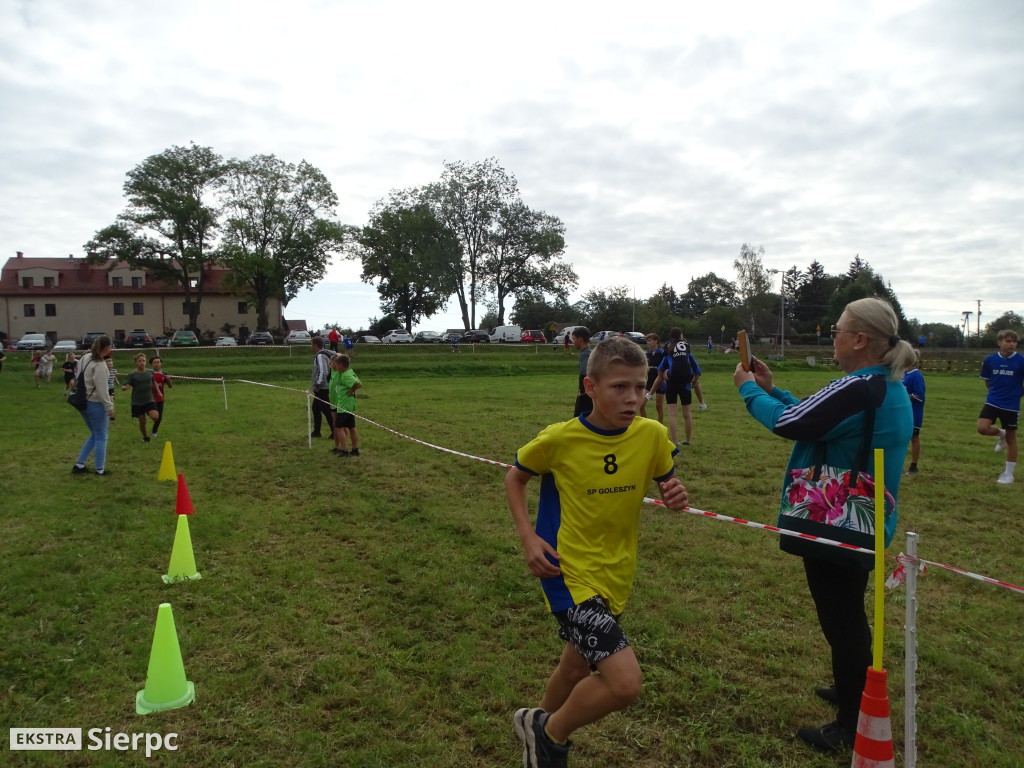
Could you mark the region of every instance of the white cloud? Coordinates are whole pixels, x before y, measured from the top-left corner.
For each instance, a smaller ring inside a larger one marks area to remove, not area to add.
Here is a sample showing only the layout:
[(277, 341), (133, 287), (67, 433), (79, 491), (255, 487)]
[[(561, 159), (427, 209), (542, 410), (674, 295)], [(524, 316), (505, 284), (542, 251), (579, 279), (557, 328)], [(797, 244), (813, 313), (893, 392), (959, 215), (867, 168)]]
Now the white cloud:
[[(0, 101), (6, 106), (0, 120), (0, 240), (8, 251), (50, 256), (74, 252), (121, 210), (124, 174), (148, 155), (194, 140), (228, 157), (270, 152), (289, 161), (307, 160), (325, 172), (340, 196), (339, 218), (360, 225), (373, 203), (392, 189), (437, 181), (445, 160), (476, 161), (493, 155), (518, 178), (526, 203), (562, 217), (582, 289), (626, 284), (645, 297), (666, 281), (682, 292), (691, 278), (712, 271), (728, 279), (741, 242), (764, 244), (769, 265), (805, 267), (813, 259), (839, 274), (858, 253), (891, 281), (909, 316), (952, 323), (980, 297), (987, 318), (1022, 306), (1019, 278), (1024, 225), (1020, 184), (1024, 138), (1024, 8), (1001, 0), (802, 3), (641, 4), (522, 2), (513, 6), (459, 2), (183, 2), (161, 6), (92, 0), (71, 4), (47, 0), (0, 5)], [(293, 302), (288, 313), (355, 324), (380, 313), (372, 287), (358, 284), (359, 265), (345, 262), (332, 267), (328, 282)], [(457, 323), (452, 313), (424, 324), (447, 327)]]

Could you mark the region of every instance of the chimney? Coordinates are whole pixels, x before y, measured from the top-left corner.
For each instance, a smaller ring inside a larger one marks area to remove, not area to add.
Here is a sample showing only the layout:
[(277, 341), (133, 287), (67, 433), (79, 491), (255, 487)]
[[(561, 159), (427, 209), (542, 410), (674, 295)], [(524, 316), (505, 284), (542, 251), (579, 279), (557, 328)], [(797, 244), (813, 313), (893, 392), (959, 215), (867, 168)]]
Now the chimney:
[(16, 257), (20, 259), (24, 257), (24, 256), (23, 252), (19, 251), (16, 252)]
[(73, 261), (74, 257), (73, 254), (68, 254), (68, 258)]

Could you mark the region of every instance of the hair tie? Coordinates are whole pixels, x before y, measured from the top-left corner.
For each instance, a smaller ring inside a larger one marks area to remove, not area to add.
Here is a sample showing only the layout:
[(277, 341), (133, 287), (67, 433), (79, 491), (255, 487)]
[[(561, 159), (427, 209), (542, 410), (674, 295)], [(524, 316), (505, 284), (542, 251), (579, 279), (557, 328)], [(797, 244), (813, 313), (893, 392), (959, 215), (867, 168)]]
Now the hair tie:
[(900, 338), (898, 335), (894, 335), (889, 338), (889, 345), (891, 349), (896, 346), (900, 340)]

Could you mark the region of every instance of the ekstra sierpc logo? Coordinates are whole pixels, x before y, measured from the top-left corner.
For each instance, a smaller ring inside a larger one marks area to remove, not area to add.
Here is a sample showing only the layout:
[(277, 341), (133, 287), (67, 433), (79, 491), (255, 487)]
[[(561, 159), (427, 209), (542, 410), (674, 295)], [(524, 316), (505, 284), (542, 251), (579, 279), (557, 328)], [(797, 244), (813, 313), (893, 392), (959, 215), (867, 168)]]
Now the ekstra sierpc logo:
[(82, 728), (10, 728), (10, 750), (36, 750), (69, 751), (82, 749)]

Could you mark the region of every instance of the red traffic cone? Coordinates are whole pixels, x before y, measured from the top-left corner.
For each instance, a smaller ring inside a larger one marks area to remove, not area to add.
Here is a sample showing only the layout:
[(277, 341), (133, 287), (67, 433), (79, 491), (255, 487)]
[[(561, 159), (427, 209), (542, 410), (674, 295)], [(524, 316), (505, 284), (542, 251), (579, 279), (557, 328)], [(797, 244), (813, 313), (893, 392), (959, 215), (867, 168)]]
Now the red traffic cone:
[(886, 673), (885, 668), (879, 671), (870, 666), (867, 670), (867, 679), (862, 698), (851, 768), (895, 768), (889, 705), (886, 688)]
[(195, 512), (184, 478), (183, 474), (179, 473), (178, 478), (176, 505), (176, 514), (181, 515), (191, 515)]

